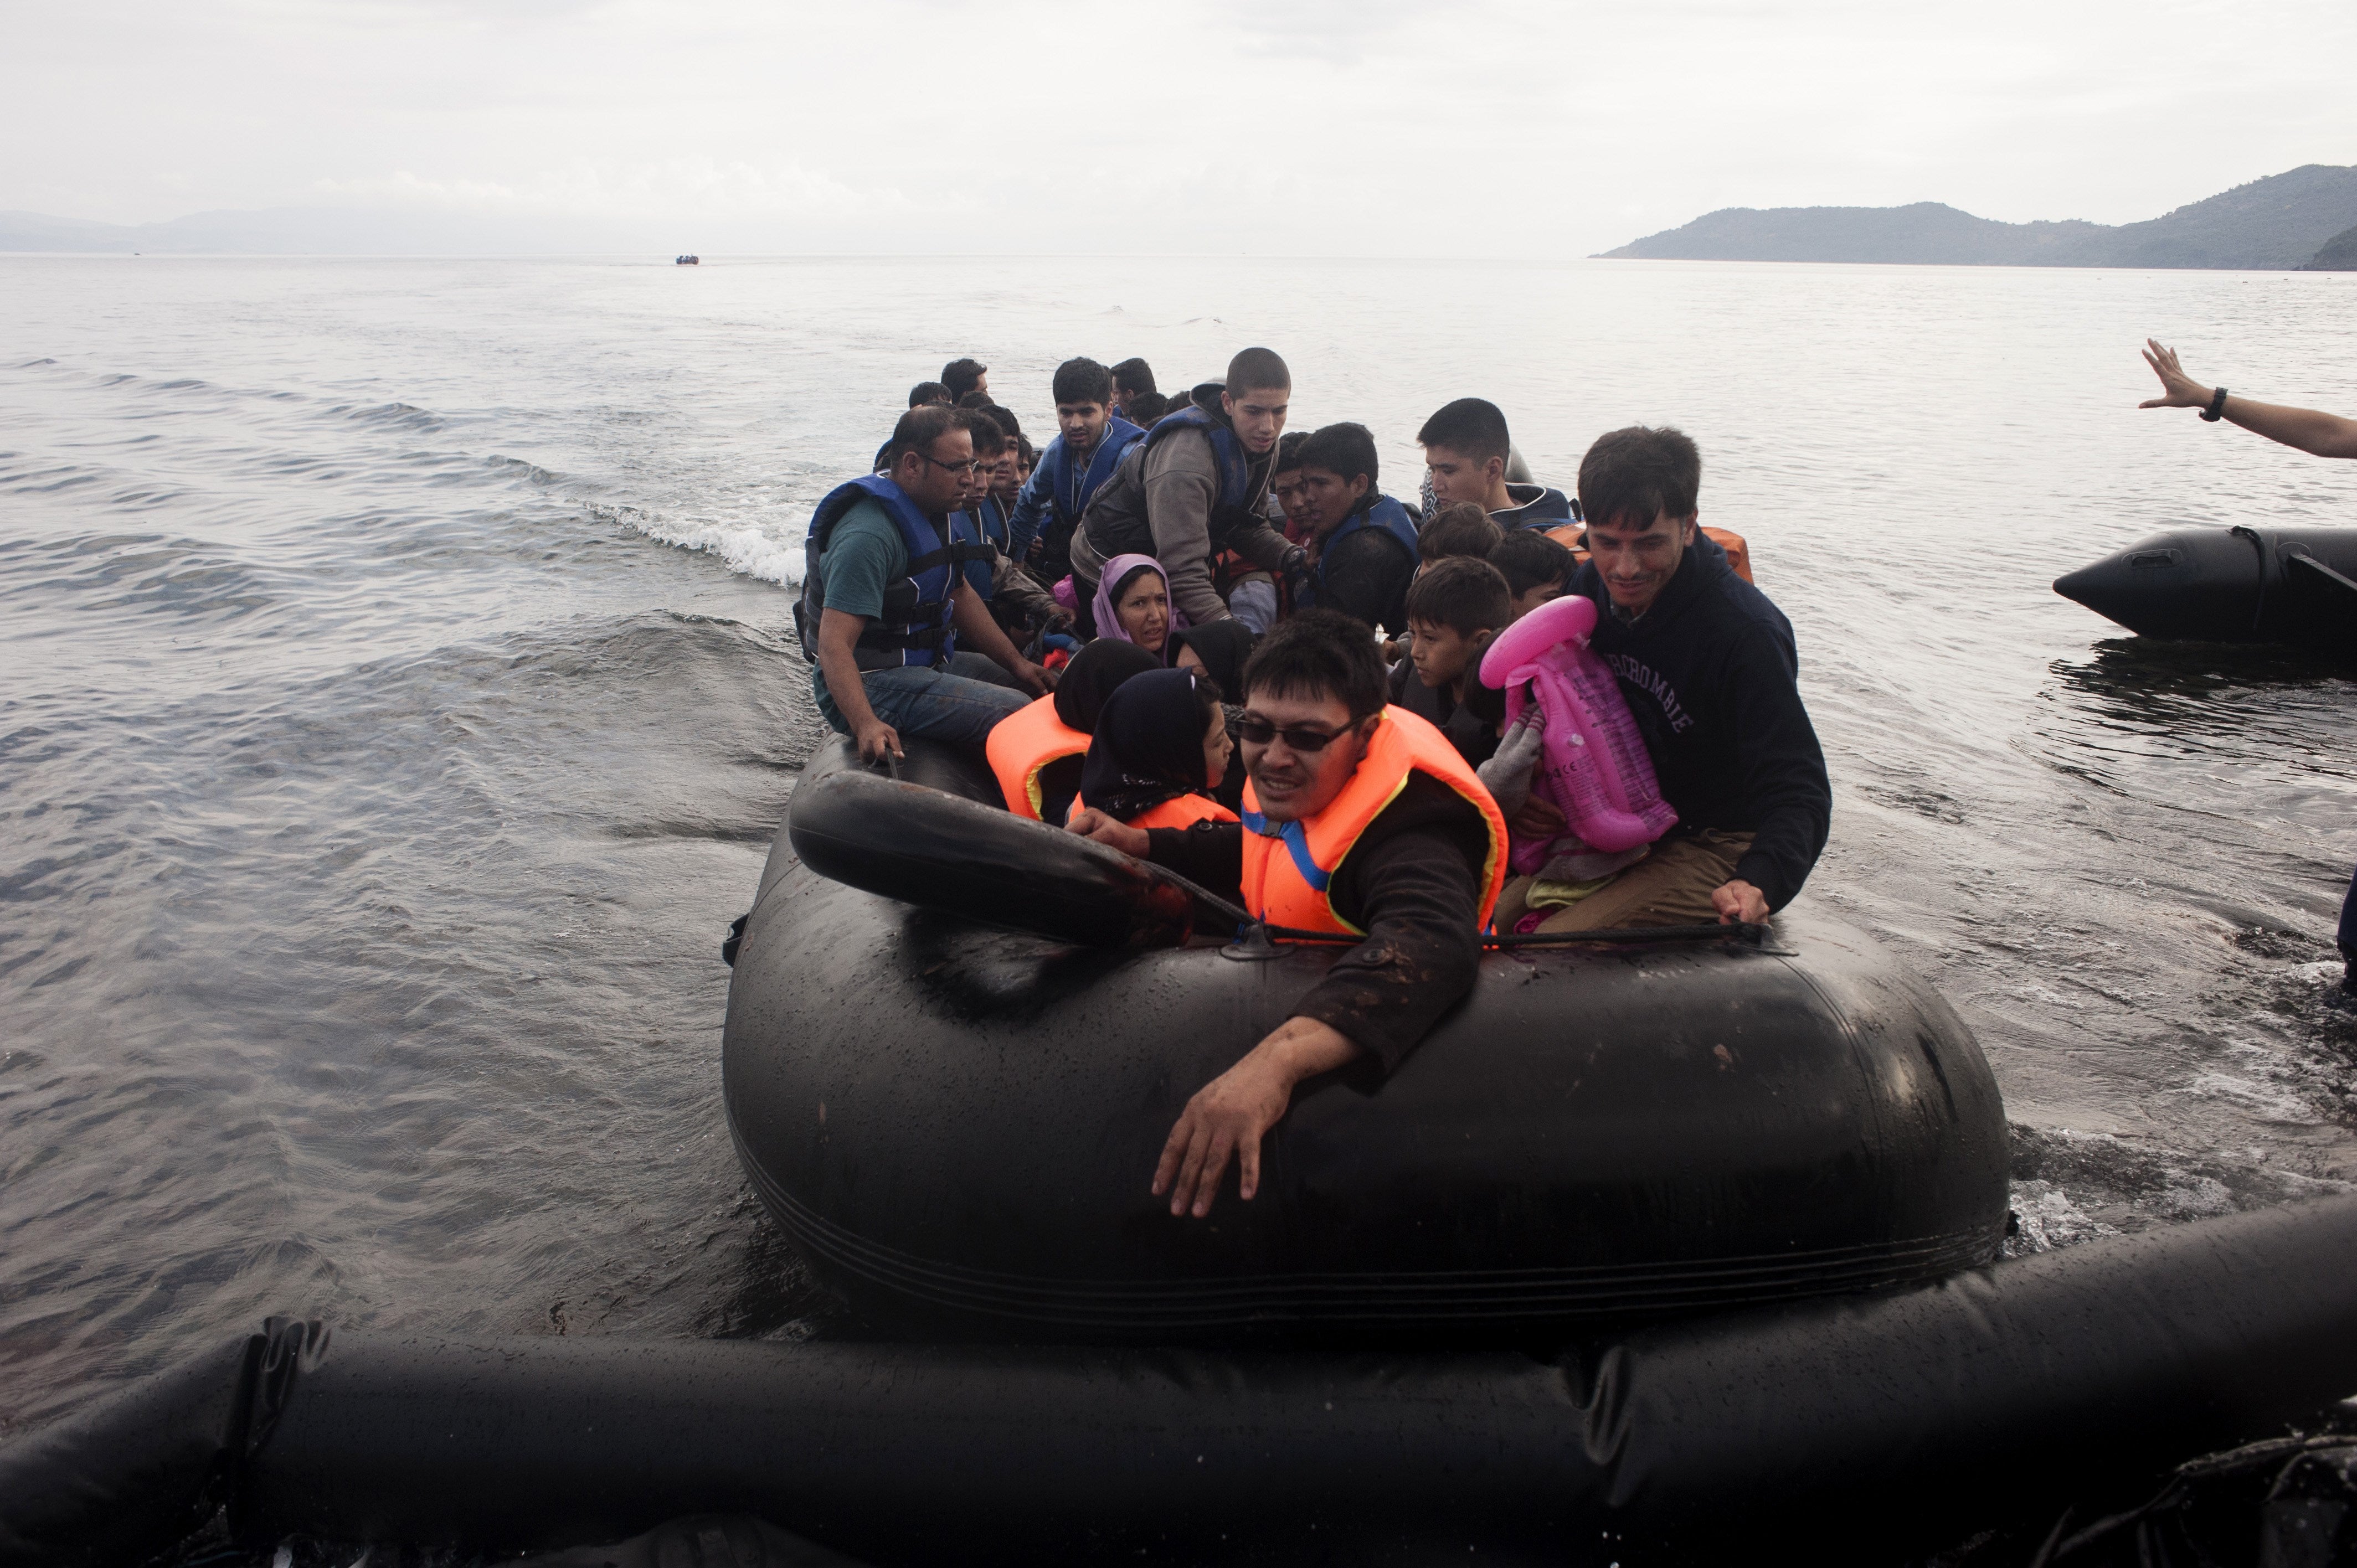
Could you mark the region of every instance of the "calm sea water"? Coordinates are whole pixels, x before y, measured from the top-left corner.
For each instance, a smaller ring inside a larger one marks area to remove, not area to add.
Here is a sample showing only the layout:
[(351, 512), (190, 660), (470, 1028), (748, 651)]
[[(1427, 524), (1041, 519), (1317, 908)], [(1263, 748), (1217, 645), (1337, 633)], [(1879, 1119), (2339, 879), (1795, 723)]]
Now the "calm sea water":
[(2357, 1026), (2330, 994), (2332, 916), (2357, 854), (2357, 682), (2284, 655), (2143, 646), (2048, 591), (2055, 575), (2166, 523), (2357, 521), (2357, 464), (2323, 464), (2184, 414), (2138, 413), (2147, 333), (2179, 343), (2195, 375), (2357, 413), (2357, 278), (1582, 263), (1534, 265), (1222, 261), (416, 262), (0, 258), (0, 1433), (285, 1310), (366, 1326), (645, 1335), (802, 1335), (817, 1300), (741, 1180), (721, 1119), (722, 930), (743, 908), (816, 725), (784, 592), (811, 504), (870, 455), (913, 383), (969, 351), (1035, 434), (1049, 431), (1049, 371), (1067, 355), (1146, 356), (1169, 384), (1211, 376), (1246, 342), (1276, 346), (1297, 371), (1296, 424), (1358, 418), (1380, 434), (1390, 485), (1413, 489), (1417, 423), (1450, 397), (1492, 397), (1541, 477), (1565, 481), (1595, 434), (1634, 421), (1679, 423), (1706, 450), (1705, 519), (1749, 536), (1760, 583), (1792, 618), (1838, 797), (1831, 847), (1804, 896), (1878, 932), (1964, 1011), (1995, 1063), (2013, 1118), (2025, 1247), (2265, 1204), (2357, 1180)]

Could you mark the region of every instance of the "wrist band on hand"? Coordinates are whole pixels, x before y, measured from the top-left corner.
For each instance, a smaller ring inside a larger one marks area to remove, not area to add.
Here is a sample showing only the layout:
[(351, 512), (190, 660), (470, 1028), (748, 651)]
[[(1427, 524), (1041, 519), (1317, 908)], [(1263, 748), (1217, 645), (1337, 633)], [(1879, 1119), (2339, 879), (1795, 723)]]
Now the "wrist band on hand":
[(2201, 417), (2206, 422), (2218, 422), (2222, 416), (2222, 410), (2228, 390), (2222, 385), (2216, 388), (2207, 408), (2202, 411)]

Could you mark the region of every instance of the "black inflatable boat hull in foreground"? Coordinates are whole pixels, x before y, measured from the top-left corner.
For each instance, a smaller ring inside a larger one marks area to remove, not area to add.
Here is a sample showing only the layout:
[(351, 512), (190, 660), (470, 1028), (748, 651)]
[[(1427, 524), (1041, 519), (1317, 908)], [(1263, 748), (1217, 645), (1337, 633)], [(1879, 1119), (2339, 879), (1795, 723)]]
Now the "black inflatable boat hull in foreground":
[[(855, 1300), (1068, 1337), (1222, 1337), (1256, 1326), (1355, 1324), (1385, 1334), (1561, 1325), (1933, 1278), (1994, 1257), (2006, 1217), (2007, 1148), (1998, 1093), (1972, 1034), (1940, 998), (1859, 934), (1819, 918), (1781, 921), (1768, 949), (1714, 942), (1487, 953), (1474, 992), (1389, 1079), (1349, 1070), (1307, 1085), (1266, 1146), (1261, 1195), (1241, 1202), (1232, 1176), (1209, 1220), (1176, 1219), (1148, 1188), (1157, 1156), (1186, 1100), (1279, 1023), (1341, 950), (1302, 946), (1269, 962), (1234, 961), (1219, 945), (1100, 950), (993, 929), (815, 875), (798, 845), (839, 875), (978, 909), (1023, 909), (1121, 943), (1122, 878), (1146, 870), (1113, 852), (952, 794), (862, 771), (845, 746), (813, 762), (773, 854), (734, 971), (723, 1058), (728, 1120), (757, 1187), (809, 1261)], [(1148, 936), (1185, 928), (1187, 895), (1167, 884), (1135, 895)], [(938, 755), (923, 762), (938, 782), (967, 788)]]
[(2357, 528), (2260, 528), (2239, 526), (2229, 529), (2189, 527), (2158, 534), (2056, 580), (2053, 590), (2139, 634), (2162, 639), (2227, 642), (2294, 644), (2332, 653), (2357, 652)]
[(684, 1512), (745, 1512), (878, 1563), (1462, 1562), (1659, 1563), (1663, 1541), (1704, 1561), (1837, 1553), (1863, 1542), (1891, 1562), (2007, 1517), (2146, 1483), (2159, 1467), (2298, 1423), (2357, 1385), (2357, 1199), (2344, 1197), (2151, 1232), (1974, 1271), (1933, 1285), (1662, 1325), (1557, 1361), (1507, 1353), (1362, 1356), (1028, 1348), (457, 1338), (341, 1332), (323, 1344), (293, 1325), (131, 1388), (0, 1453), (0, 1563), (132, 1562), (169, 1544), (224, 1500), (242, 1537), (264, 1543), (291, 1534), (519, 1550), (619, 1540)]

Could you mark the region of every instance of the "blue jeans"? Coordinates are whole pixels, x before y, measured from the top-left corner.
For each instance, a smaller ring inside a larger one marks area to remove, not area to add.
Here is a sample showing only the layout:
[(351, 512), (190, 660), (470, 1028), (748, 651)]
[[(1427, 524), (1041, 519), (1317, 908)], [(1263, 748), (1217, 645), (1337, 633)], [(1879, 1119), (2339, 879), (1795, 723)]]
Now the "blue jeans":
[[(919, 737), (980, 746), (997, 722), (1028, 704), (1031, 694), (1015, 684), (1011, 676), (985, 656), (969, 651), (955, 653), (943, 668), (907, 666), (865, 672), (862, 677), (866, 698), (877, 717), (905, 738)], [(820, 713), (838, 734), (852, 735), (851, 727), (829, 694), (823, 675), (813, 667), (813, 690)]]

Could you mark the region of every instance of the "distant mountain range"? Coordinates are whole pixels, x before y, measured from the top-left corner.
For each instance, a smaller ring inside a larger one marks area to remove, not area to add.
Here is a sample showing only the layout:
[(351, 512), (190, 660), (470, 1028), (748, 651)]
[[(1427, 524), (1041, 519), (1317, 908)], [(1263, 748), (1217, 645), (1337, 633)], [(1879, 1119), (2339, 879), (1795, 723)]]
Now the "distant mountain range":
[(2357, 270), (2357, 167), (2310, 165), (2255, 181), (2145, 221), (2114, 227), (2078, 220), (2003, 223), (1932, 201), (1892, 208), (1726, 209), (1602, 254), (1609, 258), (2255, 270)]

